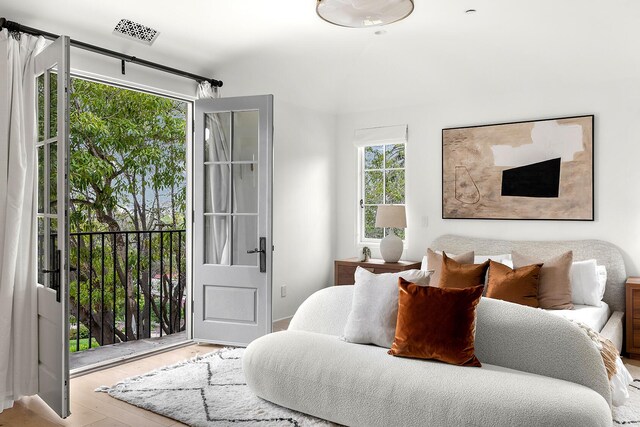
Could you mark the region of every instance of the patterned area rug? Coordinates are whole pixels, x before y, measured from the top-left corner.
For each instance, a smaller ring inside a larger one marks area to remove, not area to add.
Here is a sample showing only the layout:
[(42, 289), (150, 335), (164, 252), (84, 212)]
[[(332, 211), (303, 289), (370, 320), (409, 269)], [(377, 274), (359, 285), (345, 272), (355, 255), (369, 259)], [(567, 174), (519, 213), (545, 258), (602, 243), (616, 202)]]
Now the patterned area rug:
[[(316, 426), (335, 426), (335, 424), (275, 405), (257, 397), (250, 391), (245, 382), (241, 360), (244, 348), (226, 348), (178, 364), (162, 368), (143, 375), (127, 379), (111, 387), (101, 387), (95, 391), (105, 392), (115, 398), (192, 426), (293, 426), (297, 427)], [(613, 408), (613, 425), (640, 426), (640, 380), (636, 378), (629, 388), (630, 398), (624, 406)]]
[(244, 348), (226, 348), (178, 364), (162, 368), (143, 375), (127, 379), (111, 387), (102, 387), (96, 390), (123, 401), (192, 426), (332, 426), (336, 425), (313, 417), (278, 406), (259, 398), (252, 393), (245, 382), (241, 360)]
[[(634, 379), (633, 383), (629, 385), (629, 398), (623, 406), (613, 408), (613, 417), (614, 425), (623, 425), (640, 426), (640, 379)], [(633, 370), (630, 370), (633, 375)]]

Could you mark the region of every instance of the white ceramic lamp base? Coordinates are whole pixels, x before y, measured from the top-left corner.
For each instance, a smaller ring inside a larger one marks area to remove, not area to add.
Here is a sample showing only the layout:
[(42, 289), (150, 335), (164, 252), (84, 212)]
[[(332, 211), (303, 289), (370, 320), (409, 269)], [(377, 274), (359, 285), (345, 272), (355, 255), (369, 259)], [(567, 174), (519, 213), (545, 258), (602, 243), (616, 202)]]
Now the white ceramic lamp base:
[(380, 249), (381, 255), (385, 262), (394, 263), (398, 262), (400, 260), (403, 250), (403, 241), (391, 231), (387, 236), (382, 239), (380, 243)]

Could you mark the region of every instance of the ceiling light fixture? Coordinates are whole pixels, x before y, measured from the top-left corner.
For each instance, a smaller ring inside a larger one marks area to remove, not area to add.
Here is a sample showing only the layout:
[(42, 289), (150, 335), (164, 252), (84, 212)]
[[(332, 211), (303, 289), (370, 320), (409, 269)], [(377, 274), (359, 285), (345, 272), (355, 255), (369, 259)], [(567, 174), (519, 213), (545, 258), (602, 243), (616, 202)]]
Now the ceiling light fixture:
[(328, 22), (339, 26), (357, 28), (362, 28), (386, 25), (403, 19), (412, 13), (414, 7), (413, 0), (317, 0), (316, 12), (324, 20)]

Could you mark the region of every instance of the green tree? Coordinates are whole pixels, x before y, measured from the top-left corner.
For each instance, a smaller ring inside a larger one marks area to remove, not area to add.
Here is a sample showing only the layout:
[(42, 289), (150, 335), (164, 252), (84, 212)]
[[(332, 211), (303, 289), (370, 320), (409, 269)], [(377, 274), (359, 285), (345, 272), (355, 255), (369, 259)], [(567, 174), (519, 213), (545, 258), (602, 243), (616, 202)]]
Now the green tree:
[[(182, 330), (179, 313), (167, 313), (167, 306), (181, 307), (184, 294), (184, 283), (175, 283), (165, 270), (159, 271), (157, 263), (142, 254), (157, 251), (160, 244), (167, 244), (166, 248), (182, 245), (180, 253), (185, 254), (184, 243), (175, 235), (151, 238), (149, 234), (128, 238), (122, 231), (152, 231), (184, 228), (184, 215), (186, 199), (186, 106), (184, 102), (80, 79), (72, 79), (70, 95), (70, 166), (71, 232), (109, 231), (113, 234), (91, 245), (89, 236), (72, 239), (72, 263), (80, 266), (75, 282), (71, 284), (71, 314), (88, 327), (101, 345), (137, 338), (137, 328), (143, 336), (148, 336), (152, 326), (149, 319), (163, 319), (165, 332)], [(160, 277), (160, 287), (164, 289), (163, 302), (158, 300), (149, 284), (155, 271)], [(184, 262), (174, 254), (165, 255), (166, 265), (184, 266)], [(138, 311), (138, 299), (143, 305), (141, 323), (136, 325)], [(127, 325), (126, 331), (118, 327), (116, 319)]]

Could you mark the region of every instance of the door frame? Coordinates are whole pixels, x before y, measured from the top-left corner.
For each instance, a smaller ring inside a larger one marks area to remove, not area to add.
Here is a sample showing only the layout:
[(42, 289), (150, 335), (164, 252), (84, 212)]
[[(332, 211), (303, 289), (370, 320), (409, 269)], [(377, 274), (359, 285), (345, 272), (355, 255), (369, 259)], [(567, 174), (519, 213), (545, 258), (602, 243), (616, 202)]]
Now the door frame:
[(196, 97), (182, 94), (135, 82), (77, 69), (71, 69), (70, 78), (77, 78), (123, 89), (135, 91), (176, 100), (187, 103), (186, 132), (186, 156), (185, 160), (186, 168), (186, 192), (185, 231), (186, 235), (185, 248), (185, 263), (186, 269), (185, 273), (186, 293), (185, 311), (186, 339), (193, 340), (193, 309), (192, 305), (193, 293), (193, 264), (192, 259), (193, 245), (192, 241), (193, 229), (193, 138), (194, 104)]

